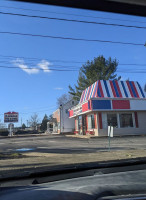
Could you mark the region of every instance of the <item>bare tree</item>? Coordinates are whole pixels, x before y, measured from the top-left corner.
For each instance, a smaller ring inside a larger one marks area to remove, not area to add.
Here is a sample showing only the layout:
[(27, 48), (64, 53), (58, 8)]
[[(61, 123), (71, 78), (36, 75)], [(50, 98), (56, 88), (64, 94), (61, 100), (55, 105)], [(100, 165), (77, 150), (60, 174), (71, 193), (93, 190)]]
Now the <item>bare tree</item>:
[(60, 96), (57, 100), (57, 104), (58, 108), (59, 106), (64, 104), (71, 100), (72, 98), (73, 97), (69, 94), (64, 94)]
[(34, 128), (35, 129), (39, 121), (38, 116), (35, 112), (31, 117), (29, 121), (30, 126)]
[(0, 129), (5, 129), (6, 127), (6, 125), (5, 124), (1, 122), (1, 119), (0, 121)]

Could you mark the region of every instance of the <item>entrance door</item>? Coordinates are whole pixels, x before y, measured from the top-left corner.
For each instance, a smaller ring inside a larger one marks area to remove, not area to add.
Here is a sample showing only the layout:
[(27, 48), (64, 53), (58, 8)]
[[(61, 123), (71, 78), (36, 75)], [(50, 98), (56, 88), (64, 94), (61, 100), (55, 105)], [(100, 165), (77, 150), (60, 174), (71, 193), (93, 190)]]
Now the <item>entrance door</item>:
[(82, 116), (79, 116), (78, 118), (78, 122), (79, 134), (82, 135), (83, 134), (82, 131)]
[(82, 123), (83, 131), (83, 135), (86, 135), (86, 116), (84, 114), (82, 117)]

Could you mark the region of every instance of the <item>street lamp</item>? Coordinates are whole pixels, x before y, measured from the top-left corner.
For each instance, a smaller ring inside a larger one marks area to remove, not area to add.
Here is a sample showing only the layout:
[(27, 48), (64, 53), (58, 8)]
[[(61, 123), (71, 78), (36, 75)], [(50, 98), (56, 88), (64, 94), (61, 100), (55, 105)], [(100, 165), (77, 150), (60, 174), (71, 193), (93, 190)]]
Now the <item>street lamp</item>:
[(61, 115), (62, 103), (59, 107), (60, 111), (60, 134), (61, 132)]

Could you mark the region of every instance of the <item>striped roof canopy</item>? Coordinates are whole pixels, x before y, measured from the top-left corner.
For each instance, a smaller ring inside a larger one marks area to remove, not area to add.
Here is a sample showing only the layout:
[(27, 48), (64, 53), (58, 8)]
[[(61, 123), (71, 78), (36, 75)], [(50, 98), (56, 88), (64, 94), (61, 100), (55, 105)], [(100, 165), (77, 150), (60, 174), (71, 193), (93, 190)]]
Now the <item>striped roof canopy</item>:
[(116, 81), (102, 80), (98, 80), (89, 87), (87, 88), (83, 91), (80, 99), (80, 103), (82, 103), (92, 98), (146, 98), (145, 94), (140, 85), (138, 82), (130, 81)]

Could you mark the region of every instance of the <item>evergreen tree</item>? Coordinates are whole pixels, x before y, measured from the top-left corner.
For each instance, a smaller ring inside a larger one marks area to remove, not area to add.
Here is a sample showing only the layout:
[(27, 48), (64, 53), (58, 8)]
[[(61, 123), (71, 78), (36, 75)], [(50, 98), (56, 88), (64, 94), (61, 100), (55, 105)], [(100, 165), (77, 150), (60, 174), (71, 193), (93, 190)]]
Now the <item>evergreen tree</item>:
[(22, 127), (23, 130), (24, 128), (25, 130), (26, 126), (23, 122)]
[(69, 94), (71, 94), (72, 95), (74, 99), (79, 100), (81, 96), (83, 90), (85, 89), (98, 80), (120, 80), (121, 77), (117, 77), (116, 71), (117, 69), (118, 63), (116, 59), (112, 60), (110, 56), (107, 60), (103, 56), (99, 56), (93, 59), (95, 60), (92, 61), (87, 61), (80, 69), (78, 78), (76, 86), (75, 84), (73, 89), (73, 87), (69, 85)]
[(42, 121), (40, 129), (42, 131), (46, 131), (47, 129), (47, 123), (49, 120), (47, 115), (45, 113), (45, 115)]

